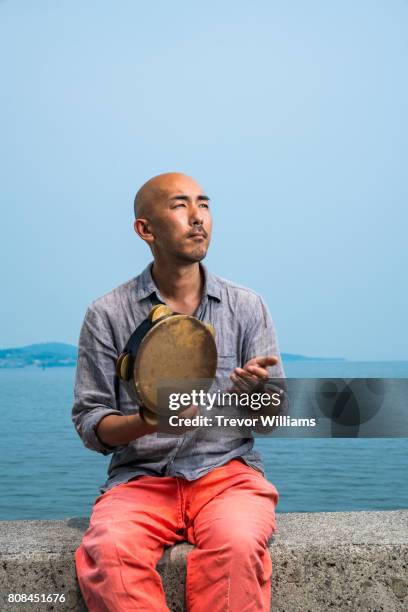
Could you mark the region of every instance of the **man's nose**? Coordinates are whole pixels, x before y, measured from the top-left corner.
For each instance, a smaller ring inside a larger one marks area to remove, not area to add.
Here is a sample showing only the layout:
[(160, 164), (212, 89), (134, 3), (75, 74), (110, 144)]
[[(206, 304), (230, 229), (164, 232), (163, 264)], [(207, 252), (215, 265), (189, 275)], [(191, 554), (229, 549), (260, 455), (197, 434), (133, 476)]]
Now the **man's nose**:
[(191, 220), (192, 225), (202, 225), (203, 223), (203, 216), (202, 209), (201, 209), (197, 206), (193, 206), (192, 209), (191, 216), (190, 220)]

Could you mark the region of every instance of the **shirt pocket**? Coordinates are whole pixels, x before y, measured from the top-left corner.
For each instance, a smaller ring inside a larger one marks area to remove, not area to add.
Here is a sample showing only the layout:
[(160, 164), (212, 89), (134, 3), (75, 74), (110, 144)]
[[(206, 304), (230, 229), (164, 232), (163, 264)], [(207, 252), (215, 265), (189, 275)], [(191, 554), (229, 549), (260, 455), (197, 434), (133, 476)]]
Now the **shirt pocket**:
[(224, 391), (232, 386), (232, 382), (230, 376), (233, 372), (235, 368), (239, 366), (239, 363), (236, 355), (218, 355), (217, 368), (215, 382), (217, 388)]

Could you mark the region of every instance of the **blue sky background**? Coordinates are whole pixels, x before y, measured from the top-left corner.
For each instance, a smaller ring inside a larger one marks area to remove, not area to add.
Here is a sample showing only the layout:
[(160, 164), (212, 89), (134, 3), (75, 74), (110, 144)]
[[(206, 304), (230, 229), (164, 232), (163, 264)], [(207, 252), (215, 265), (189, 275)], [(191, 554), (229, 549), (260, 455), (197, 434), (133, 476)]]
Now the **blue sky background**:
[(408, 359), (407, 214), (408, 4), (405, 0), (261, 1), (188, 2), (88, 1), (7, 0), (0, 2), (1, 93), (0, 97), (1, 253), (0, 347), (43, 341), (76, 342), (87, 303), (140, 272), (150, 259), (148, 250), (132, 231), (132, 207), (135, 190), (150, 176), (174, 169), (196, 176), (212, 198), (216, 229), (207, 262), (212, 271), (261, 292), (269, 304), (283, 351), (363, 360)]

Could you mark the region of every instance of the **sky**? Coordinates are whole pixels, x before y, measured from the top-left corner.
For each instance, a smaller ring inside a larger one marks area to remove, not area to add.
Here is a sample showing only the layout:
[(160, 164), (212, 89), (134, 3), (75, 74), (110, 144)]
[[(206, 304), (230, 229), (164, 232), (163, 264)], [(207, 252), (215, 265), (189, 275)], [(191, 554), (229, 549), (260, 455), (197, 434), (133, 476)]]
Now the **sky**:
[(1, 251), (0, 348), (50, 341), (76, 343), (88, 303), (141, 272), (151, 259), (150, 252), (133, 231), (133, 197), (142, 182), (164, 171), (182, 171), (195, 177), (211, 197), (215, 228), (206, 265), (216, 274), (262, 293), (274, 319), (282, 352), (363, 360), (408, 360), (407, 226), (408, 92), (408, 4), (407, 0), (257, 1), (157, 2), (79, 0), (4, 0), (0, 2), (0, 111)]

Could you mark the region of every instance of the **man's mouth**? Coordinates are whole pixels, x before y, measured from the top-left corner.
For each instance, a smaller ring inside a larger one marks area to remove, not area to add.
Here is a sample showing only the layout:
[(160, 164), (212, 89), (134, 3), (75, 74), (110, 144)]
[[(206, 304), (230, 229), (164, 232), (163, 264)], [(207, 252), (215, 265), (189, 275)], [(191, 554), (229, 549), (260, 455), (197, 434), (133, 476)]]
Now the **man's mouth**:
[(200, 238), (205, 239), (207, 236), (206, 232), (202, 231), (197, 231), (189, 233), (187, 237), (190, 238)]

